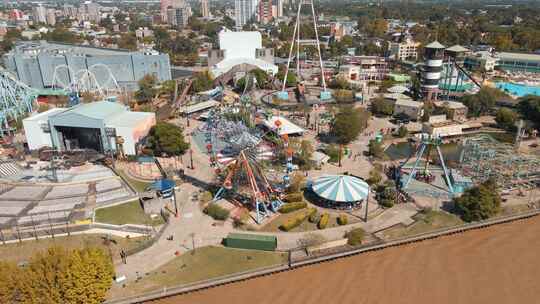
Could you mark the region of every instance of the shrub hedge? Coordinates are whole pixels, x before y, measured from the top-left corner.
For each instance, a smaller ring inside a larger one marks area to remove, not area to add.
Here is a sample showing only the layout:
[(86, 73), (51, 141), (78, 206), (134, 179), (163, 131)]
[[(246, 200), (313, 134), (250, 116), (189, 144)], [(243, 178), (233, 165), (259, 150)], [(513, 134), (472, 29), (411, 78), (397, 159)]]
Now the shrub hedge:
[(295, 202), (293, 203), (289, 203), (285, 204), (279, 208), (278, 212), (283, 213), (288, 213), (308, 207), (306, 202)]
[(303, 194), (300, 192), (295, 192), (293, 193), (287, 194), (285, 197), (285, 201), (290, 202), (299, 202), (303, 201)]
[(315, 212), (311, 214), (309, 218), (309, 222), (314, 223), (318, 223), (320, 219), (320, 215), (318, 214), (316, 209), (314, 207)]
[(348, 244), (352, 246), (356, 246), (361, 244), (364, 238), (365, 233), (363, 229), (361, 228), (356, 228), (347, 233), (346, 236), (348, 240)]
[(321, 229), (325, 229), (329, 221), (329, 215), (328, 213), (324, 213), (320, 218), (318, 225), (318, 228)]
[(211, 203), (205, 208), (204, 212), (211, 217), (216, 220), (226, 220), (229, 216), (229, 210), (223, 208), (217, 204), (215, 203)]
[(308, 213), (303, 213), (301, 214), (300, 214), (295, 217), (288, 220), (279, 227), (281, 230), (285, 231), (289, 231), (300, 225), (301, 223), (305, 221), (308, 216)]
[(343, 214), (340, 214), (337, 219), (337, 223), (340, 225), (346, 225), (348, 223), (348, 219), (347, 215)]

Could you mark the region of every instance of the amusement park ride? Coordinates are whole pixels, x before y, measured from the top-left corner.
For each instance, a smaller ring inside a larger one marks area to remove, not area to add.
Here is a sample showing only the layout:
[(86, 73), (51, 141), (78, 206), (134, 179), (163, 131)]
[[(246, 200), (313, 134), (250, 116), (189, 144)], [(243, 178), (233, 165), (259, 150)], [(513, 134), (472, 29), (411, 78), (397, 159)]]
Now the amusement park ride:
[[(301, 46), (315, 46), (317, 49), (318, 59), (320, 70), (322, 89), (319, 98), (322, 100), (326, 100), (331, 99), (331, 93), (327, 90), (325, 78), (324, 67), (322, 59), (321, 52), (316, 15), (313, 2), (312, 0), (300, 0), (298, 6), (296, 20), (287, 63), (281, 91), (277, 93), (277, 97), (284, 100), (288, 100), (289, 96), (286, 90), (287, 80), (290, 64), (294, 57), (296, 60), (296, 73), (298, 78), (302, 78), (300, 56), (300, 50)], [(302, 20), (301, 13), (302, 7), (305, 5), (310, 6), (315, 35), (315, 39), (301, 39)], [(304, 87), (302, 83), (300, 83), (298, 88), (303, 94)], [(296, 45), (296, 54), (293, 56), (293, 51)]]
[[(72, 106), (79, 103), (79, 98), (81, 93), (89, 93), (94, 95), (99, 98), (104, 99), (120, 94), (122, 90), (112, 72), (108, 66), (104, 64), (95, 64), (87, 68), (76, 71), (72, 70), (68, 65), (60, 65), (55, 67), (53, 77), (53, 88), (57, 90), (64, 90), (69, 97), (69, 105)], [(99, 82), (96, 74), (102, 75), (106, 75), (106, 77), (99, 77)]]
[(10, 134), (13, 130), (9, 125), (9, 121), (14, 121), (22, 117), (26, 114), (32, 112), (34, 105), (34, 103), (38, 95), (37, 91), (29, 87), (25, 84), (17, 80), (8, 72), (2, 69), (0, 72), (0, 138)]
[[(274, 159), (275, 155), (272, 147), (263, 140), (264, 134), (247, 127), (241, 122), (235, 122), (228, 120), (214, 111), (210, 114), (204, 129), (204, 134), (207, 151), (210, 157), (211, 166), (215, 167), (217, 176), (223, 172), (225, 176), (222, 180), (220, 188), (214, 196), (213, 203), (215, 203), (225, 195), (235, 193), (239, 197), (241, 192), (239, 187), (247, 185), (249, 190), (249, 200), (241, 200), (255, 212), (254, 220), (258, 223), (262, 222), (264, 218), (270, 215), (270, 211), (275, 212), (280, 208), (283, 203), (280, 198), (283, 189), (289, 185), (290, 175), (292, 171), (292, 150), (288, 149), (288, 136), (281, 137), (281, 146), (286, 149), (287, 166), (282, 181), (275, 183), (267, 177), (261, 164), (262, 161)], [(279, 129), (280, 123), (276, 122), (275, 130)]]
[[(412, 154), (411, 153), (407, 159), (394, 169), (393, 177), (396, 182), (397, 190), (407, 189), (410, 183), (413, 178), (429, 184), (434, 181), (435, 177), (429, 170), (428, 168), (430, 161), (430, 154), (432, 150), (436, 151), (444, 173), (444, 175), (450, 195), (454, 193), (454, 188), (441, 151), (442, 139), (439, 137), (426, 134), (421, 134), (420, 142)], [(404, 166), (410, 161), (414, 154), (415, 160), (410, 172), (406, 178), (404, 183), (401, 178)], [(426, 153), (424, 168), (419, 173), (420, 161)]]

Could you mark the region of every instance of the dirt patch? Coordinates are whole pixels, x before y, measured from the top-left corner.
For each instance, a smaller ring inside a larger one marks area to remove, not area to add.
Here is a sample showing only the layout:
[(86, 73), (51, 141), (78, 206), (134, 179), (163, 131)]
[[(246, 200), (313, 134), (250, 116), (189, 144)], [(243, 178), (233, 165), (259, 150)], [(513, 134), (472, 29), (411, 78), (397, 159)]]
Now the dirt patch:
[(162, 304), (203, 303), (257, 303), (261, 304), (318, 303), (450, 303), (537, 303), (540, 291), (537, 287), (537, 280), (540, 276), (540, 264), (537, 259), (540, 248), (540, 216), (535, 218), (496, 226), (398, 247), (390, 248), (290, 271), (153, 302)]

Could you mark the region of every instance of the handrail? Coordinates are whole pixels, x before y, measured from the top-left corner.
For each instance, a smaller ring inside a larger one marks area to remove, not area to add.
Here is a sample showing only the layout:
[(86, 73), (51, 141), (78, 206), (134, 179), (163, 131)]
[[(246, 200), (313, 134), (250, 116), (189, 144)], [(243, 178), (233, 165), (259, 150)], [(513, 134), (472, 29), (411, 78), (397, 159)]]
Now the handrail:
[(195, 291), (254, 278), (266, 275), (289, 270), (310, 265), (381, 249), (403, 245), (453, 234), (475, 229), (485, 228), (493, 225), (506, 223), (540, 215), (540, 208), (529, 211), (513, 215), (499, 217), (478, 222), (438, 229), (433, 231), (422, 233), (412, 236), (404, 237), (389, 241), (383, 241), (381, 243), (365, 245), (358, 248), (348, 249), (341, 252), (301, 260), (288, 264), (284, 264), (260, 268), (222, 276), (191, 283), (176, 286), (169, 288), (165, 287), (162, 289), (128, 297), (106, 301), (105, 304), (124, 304), (139, 303), (143, 302)]

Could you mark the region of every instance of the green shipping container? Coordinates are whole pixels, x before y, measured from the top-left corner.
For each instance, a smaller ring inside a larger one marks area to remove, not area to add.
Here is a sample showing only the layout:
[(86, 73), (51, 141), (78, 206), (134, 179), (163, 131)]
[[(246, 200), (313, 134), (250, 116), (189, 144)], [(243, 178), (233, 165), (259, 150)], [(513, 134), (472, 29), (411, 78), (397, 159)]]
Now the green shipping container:
[(231, 233), (225, 238), (224, 243), (226, 247), (246, 249), (262, 250), (269, 251), (274, 251), (277, 247), (277, 239), (275, 236), (263, 235), (245, 234), (235, 233)]

